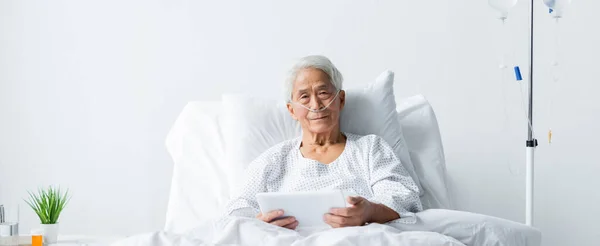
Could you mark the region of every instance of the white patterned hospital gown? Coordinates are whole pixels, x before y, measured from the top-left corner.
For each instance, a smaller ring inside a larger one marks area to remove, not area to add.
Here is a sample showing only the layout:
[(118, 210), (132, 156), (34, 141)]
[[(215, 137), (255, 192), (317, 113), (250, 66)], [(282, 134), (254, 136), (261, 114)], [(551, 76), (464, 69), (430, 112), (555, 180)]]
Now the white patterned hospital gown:
[(344, 133), (347, 137), (345, 148), (339, 157), (331, 163), (326, 165), (311, 159), (304, 158), (300, 151), (301, 137), (285, 141), (270, 148), (251, 163), (247, 169), (247, 179), (239, 194), (233, 197), (226, 209), (227, 215), (254, 217), (259, 213), (259, 207), (255, 197), (257, 193), (270, 192), (314, 191), (318, 190), (337, 189), (347, 192), (352, 192), (367, 199), (372, 202), (383, 204), (397, 212), (401, 218), (393, 222), (414, 223), (414, 213), (422, 210), (418, 188), (391, 148), (385, 140), (375, 135), (362, 136), (348, 133)]

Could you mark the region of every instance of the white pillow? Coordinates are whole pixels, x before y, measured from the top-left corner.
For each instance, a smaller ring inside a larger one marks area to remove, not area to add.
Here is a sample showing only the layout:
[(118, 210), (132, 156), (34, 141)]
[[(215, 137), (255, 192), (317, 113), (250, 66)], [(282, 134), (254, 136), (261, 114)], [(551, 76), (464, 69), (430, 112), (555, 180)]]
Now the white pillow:
[(167, 209), (165, 230), (177, 233), (182, 233), (197, 226), (201, 221), (219, 216), (229, 198), (228, 191), (227, 176), (223, 166), (224, 148), (220, 116), (221, 102), (190, 102), (183, 109), (166, 138), (166, 147), (174, 162), (173, 175), (169, 200)]
[(421, 183), (424, 194), (421, 198), (424, 209), (439, 208), (452, 209), (452, 202), (447, 187), (446, 179), (447, 175), (443, 147), (436, 117), (432, 107), (426, 99), (421, 95), (417, 95), (400, 101), (398, 107), (398, 117), (403, 130), (404, 136), (413, 165)]
[(241, 181), (245, 177), (244, 173), (248, 164), (265, 151), (274, 145), (287, 139), (290, 139), (300, 135), (301, 131), (300, 125), (290, 116), (286, 108), (285, 102), (254, 97), (250, 95), (242, 94), (226, 94), (222, 96), (223, 119), (223, 123), (226, 156), (224, 156), (224, 164), (227, 168), (228, 172), (229, 190), (231, 195), (235, 194), (242, 184)]
[[(298, 123), (291, 118), (284, 103), (273, 100), (243, 95), (235, 95), (231, 94), (223, 96), (224, 131), (227, 166), (232, 174), (229, 181), (232, 195), (242, 185), (243, 173), (248, 164), (269, 148), (280, 142), (300, 136), (301, 129)], [(382, 137), (388, 142), (423, 194), (418, 177), (416, 174), (403, 138), (401, 126), (398, 120), (393, 89), (394, 75), (392, 71), (385, 71), (372, 83), (362, 89), (352, 89), (346, 90), (346, 103), (340, 118), (342, 131), (361, 135), (374, 134)]]

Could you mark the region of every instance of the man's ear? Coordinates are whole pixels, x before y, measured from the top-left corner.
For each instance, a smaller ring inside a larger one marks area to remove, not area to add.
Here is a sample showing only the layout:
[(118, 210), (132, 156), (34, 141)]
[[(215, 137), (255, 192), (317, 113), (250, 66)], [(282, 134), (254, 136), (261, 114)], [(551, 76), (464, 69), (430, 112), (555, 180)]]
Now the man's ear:
[(345, 92), (346, 91), (342, 90), (339, 92), (340, 104), (340, 111), (344, 108), (345, 104)]
[(295, 115), (294, 113), (294, 109), (291, 103), (287, 102), (289, 103), (286, 104), (288, 111), (293, 119), (297, 121), (298, 120)]

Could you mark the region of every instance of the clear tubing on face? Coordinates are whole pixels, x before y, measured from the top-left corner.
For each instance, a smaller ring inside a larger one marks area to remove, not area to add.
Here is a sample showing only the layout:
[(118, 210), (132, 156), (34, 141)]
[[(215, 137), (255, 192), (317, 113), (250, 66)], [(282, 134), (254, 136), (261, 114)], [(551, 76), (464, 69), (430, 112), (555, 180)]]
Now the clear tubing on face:
[(312, 109), (302, 104), (295, 102), (293, 102), (293, 103), (302, 107), (308, 110), (313, 113), (316, 113), (321, 112), (325, 110), (335, 101), (339, 94), (340, 90), (338, 90), (336, 94), (332, 100), (325, 106), (319, 109)]

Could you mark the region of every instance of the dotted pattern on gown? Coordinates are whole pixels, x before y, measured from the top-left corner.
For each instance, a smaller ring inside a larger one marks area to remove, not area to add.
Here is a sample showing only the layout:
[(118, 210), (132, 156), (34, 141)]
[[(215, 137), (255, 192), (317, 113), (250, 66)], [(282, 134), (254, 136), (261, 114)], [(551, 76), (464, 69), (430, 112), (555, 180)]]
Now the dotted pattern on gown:
[(389, 145), (381, 137), (374, 135), (362, 136), (348, 133), (344, 133), (347, 137), (346, 145), (340, 156), (331, 163), (326, 165), (311, 159), (304, 158), (300, 151), (301, 137), (285, 141), (271, 148), (262, 154), (249, 165), (246, 171), (247, 176), (243, 186), (228, 204), (225, 211), (228, 215), (254, 217), (259, 213), (259, 206), (255, 198), (256, 193), (270, 192), (314, 191), (318, 190), (335, 189), (352, 192), (373, 202), (385, 205), (400, 214), (401, 218), (392, 222), (409, 223), (415, 223), (415, 217), (413, 213), (422, 211), (422, 205), (418, 195), (418, 188)]

